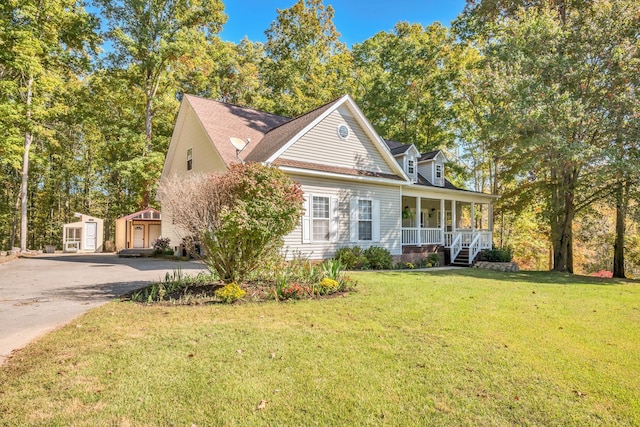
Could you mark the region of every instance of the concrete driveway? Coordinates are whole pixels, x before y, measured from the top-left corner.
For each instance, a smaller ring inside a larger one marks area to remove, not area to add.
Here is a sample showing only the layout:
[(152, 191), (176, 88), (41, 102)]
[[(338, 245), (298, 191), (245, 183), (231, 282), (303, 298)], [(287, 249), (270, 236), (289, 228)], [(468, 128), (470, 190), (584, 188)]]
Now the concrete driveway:
[(0, 265), (0, 365), (4, 362), (13, 350), (21, 348), (35, 338), (67, 323), (91, 308), (98, 306), (131, 290), (139, 288), (151, 282), (164, 278), (167, 272), (171, 273), (180, 267), (185, 274), (196, 274), (204, 269), (203, 264), (196, 262), (177, 262), (151, 258), (119, 258), (113, 254), (55, 254), (19, 259)]

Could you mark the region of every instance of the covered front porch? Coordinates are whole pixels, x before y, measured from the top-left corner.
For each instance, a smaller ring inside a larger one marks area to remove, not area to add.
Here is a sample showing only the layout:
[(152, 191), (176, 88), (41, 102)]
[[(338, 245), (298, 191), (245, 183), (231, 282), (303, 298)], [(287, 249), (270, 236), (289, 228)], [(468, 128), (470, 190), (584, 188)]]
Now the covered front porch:
[(416, 195), (402, 195), (402, 247), (436, 245), (449, 249), (451, 263), (458, 262), (471, 264), (479, 252), (483, 249), (490, 249), (492, 245), (493, 234), (492, 213), (492, 204), (490, 199), (485, 201), (463, 200), (456, 200), (444, 198), (433, 198)]

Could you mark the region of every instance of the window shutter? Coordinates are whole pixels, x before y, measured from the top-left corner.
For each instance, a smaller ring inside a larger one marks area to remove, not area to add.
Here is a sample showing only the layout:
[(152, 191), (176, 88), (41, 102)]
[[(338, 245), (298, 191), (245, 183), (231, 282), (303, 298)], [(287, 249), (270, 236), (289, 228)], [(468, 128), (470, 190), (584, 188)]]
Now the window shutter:
[(330, 243), (337, 243), (338, 241), (339, 212), (339, 203), (337, 197), (332, 197), (330, 201)]
[(358, 242), (358, 198), (351, 198), (350, 201), (350, 242)]
[(372, 202), (372, 242), (380, 242), (380, 201), (375, 199)]
[(311, 195), (304, 195), (304, 202), (303, 204), (304, 212), (302, 216), (302, 243), (311, 243)]

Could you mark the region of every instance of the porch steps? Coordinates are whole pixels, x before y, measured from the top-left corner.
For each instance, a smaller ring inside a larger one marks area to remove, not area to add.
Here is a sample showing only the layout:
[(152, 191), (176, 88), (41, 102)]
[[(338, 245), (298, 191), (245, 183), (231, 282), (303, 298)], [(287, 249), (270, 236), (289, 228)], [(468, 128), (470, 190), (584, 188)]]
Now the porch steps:
[(467, 247), (463, 247), (456, 258), (452, 263), (451, 261), (451, 265), (454, 266), (468, 267), (472, 265), (475, 260), (469, 260), (469, 248)]
[(125, 249), (121, 250), (118, 254), (118, 256), (124, 258), (145, 257), (149, 257), (153, 255), (154, 249), (139, 249), (135, 248), (137, 249)]

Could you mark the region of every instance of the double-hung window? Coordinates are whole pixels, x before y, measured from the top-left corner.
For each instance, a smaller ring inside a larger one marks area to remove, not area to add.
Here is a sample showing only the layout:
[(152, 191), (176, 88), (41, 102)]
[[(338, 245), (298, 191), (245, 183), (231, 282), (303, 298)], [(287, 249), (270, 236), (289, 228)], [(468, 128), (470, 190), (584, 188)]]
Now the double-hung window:
[(186, 158), (187, 156), (187, 170), (192, 170), (193, 166), (193, 159), (192, 155), (193, 151), (192, 148), (188, 148), (187, 151)]
[(323, 196), (312, 196), (312, 223), (313, 231), (312, 235), (313, 241), (330, 241), (330, 198)]
[(358, 240), (363, 241), (369, 241), (373, 240), (373, 225), (372, 204), (372, 200), (360, 199), (358, 202)]
[(408, 161), (407, 168), (407, 172), (412, 178), (415, 172), (415, 164), (413, 159), (409, 159)]

